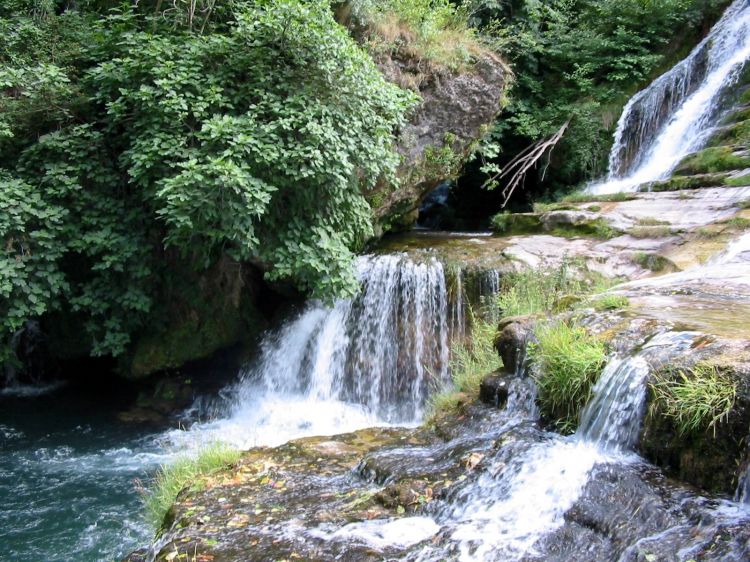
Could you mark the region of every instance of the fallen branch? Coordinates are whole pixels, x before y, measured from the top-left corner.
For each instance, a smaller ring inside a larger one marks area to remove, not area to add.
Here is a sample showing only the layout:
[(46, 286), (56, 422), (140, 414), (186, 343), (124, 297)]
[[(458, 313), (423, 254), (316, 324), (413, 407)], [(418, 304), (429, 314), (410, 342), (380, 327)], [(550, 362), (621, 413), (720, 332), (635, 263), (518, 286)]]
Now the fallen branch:
[(517, 187), (522, 184), (529, 170), (531, 170), (545, 154), (551, 152), (564, 135), (571, 121), (567, 120), (558, 131), (549, 137), (540, 140), (534, 143), (525, 149), (516, 156), (499, 172), (485, 182), (484, 187), (497, 183), (505, 178), (510, 177), (501, 194), (504, 199), (502, 205), (502, 209), (506, 206), (510, 198)]

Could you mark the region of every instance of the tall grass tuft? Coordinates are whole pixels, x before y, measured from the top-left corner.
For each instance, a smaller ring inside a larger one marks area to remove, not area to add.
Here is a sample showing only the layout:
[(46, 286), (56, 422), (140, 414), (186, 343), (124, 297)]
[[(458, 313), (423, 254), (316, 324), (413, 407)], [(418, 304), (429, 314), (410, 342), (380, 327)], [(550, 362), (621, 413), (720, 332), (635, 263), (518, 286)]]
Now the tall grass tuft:
[(571, 430), (577, 426), (579, 413), (591, 396), (591, 392), (606, 362), (606, 352), (604, 342), (597, 338), (590, 336), (584, 328), (560, 321), (539, 324), (535, 332), (538, 342), (530, 345), (528, 351), (529, 360), (539, 368), (535, 377), (539, 391), (538, 399), (543, 413), (557, 424), (562, 430)]
[(165, 515), (181, 491), (189, 487), (195, 490), (200, 490), (205, 484), (201, 478), (231, 466), (239, 460), (241, 452), (223, 443), (214, 443), (207, 446), (199, 452), (197, 456), (184, 456), (167, 465), (163, 465), (158, 472), (153, 483), (144, 493), (144, 500), (147, 519), (157, 529), (162, 525)]
[(585, 272), (569, 260), (559, 266), (511, 273), (504, 276), (501, 291), (497, 299), (497, 305), (504, 317), (559, 312), (565, 297), (579, 296), (579, 297), (602, 292), (612, 286), (615, 282), (589, 272)]
[(659, 412), (673, 420), (678, 431), (682, 435), (693, 434), (710, 429), (716, 434), (716, 426), (727, 419), (734, 406), (737, 392), (735, 383), (715, 366), (700, 363), (690, 368), (671, 368), (656, 373), (650, 384), (653, 395), (650, 412), (653, 415)]
[(450, 361), (451, 385), (431, 397), (427, 409), (426, 423), (430, 425), (441, 416), (455, 411), (462, 403), (466, 396), (474, 397), (478, 395), (481, 382), (487, 374), (497, 371), (503, 365), (494, 346), (494, 339), (496, 332), (496, 325), (491, 321), (476, 315), (470, 310), (472, 330), (471, 338), (466, 341), (457, 340), (451, 345)]

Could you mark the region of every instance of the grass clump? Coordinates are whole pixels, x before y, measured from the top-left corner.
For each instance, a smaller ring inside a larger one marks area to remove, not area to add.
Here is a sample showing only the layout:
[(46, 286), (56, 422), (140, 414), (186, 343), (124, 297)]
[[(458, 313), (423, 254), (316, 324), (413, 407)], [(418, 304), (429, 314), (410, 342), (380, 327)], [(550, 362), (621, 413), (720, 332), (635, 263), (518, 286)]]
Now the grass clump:
[(576, 192), (568, 195), (561, 199), (562, 203), (584, 203), (607, 202), (623, 202), (637, 199), (636, 194), (621, 192), (610, 194), (592, 194), (580, 192)]
[(522, 271), (508, 274), (503, 277), (501, 290), (497, 298), (497, 304), (503, 316), (517, 316), (530, 315), (552, 311), (556, 308), (556, 303), (564, 296), (581, 293), (584, 289), (585, 283), (572, 269), (568, 264), (563, 264), (560, 268), (554, 268)]
[(672, 235), (672, 229), (668, 226), (636, 226), (629, 231), (628, 234), (633, 237), (638, 239), (655, 238), (663, 238)]
[(202, 478), (232, 465), (239, 460), (241, 452), (223, 443), (214, 443), (207, 446), (194, 457), (185, 456), (168, 465), (163, 465), (158, 472), (150, 488), (145, 491), (145, 508), (148, 521), (156, 528), (160, 527), (168, 510), (182, 490), (189, 487), (194, 490), (201, 490), (205, 484)]
[(734, 406), (737, 392), (735, 383), (730, 380), (728, 376), (713, 365), (699, 363), (691, 368), (671, 368), (657, 372), (650, 383), (653, 399), (650, 408), (651, 416), (660, 413), (672, 419), (680, 435), (688, 435), (711, 429), (716, 435), (716, 426), (727, 419)]
[(583, 296), (603, 292), (616, 283), (604, 277), (578, 268), (572, 262), (564, 262), (558, 267), (523, 271), (506, 274), (503, 278), (501, 290), (497, 298), (497, 305), (502, 316), (520, 316), (551, 312), (558, 312), (565, 308), (564, 303), (575, 301), (575, 297), (583, 298)]
[(593, 304), (593, 308), (597, 311), (606, 311), (623, 309), (628, 307), (630, 303), (628, 298), (622, 295), (607, 294), (594, 299)]
[[(738, 203), (738, 207), (741, 209), (750, 209), (750, 199), (746, 199)], [(750, 176), (749, 174), (748, 180), (750, 181)]]
[(671, 224), (667, 221), (663, 221), (653, 217), (642, 217), (635, 222), (639, 226), (662, 226)]
[(580, 411), (589, 399), (593, 388), (606, 362), (606, 352), (604, 342), (590, 335), (584, 328), (565, 322), (553, 322), (540, 325), (536, 330), (537, 343), (531, 344), (528, 351), (529, 359), (539, 368), (535, 377), (539, 392), (538, 398), (542, 412), (562, 430), (571, 432), (577, 425)]
[(448, 68), (454, 71), (459, 71), (471, 66), (476, 58), (488, 52), (478, 39), (474, 31), (468, 23), (469, 13), (464, 7), (455, 5), (448, 0), (355, 0), (352, 4), (353, 13), (369, 31), (367, 38), (367, 47), (376, 57), (381, 54), (390, 56), (399, 53), (415, 58), (438, 67)]
[(451, 385), (431, 397), (428, 403), (426, 421), (427, 425), (432, 425), (440, 417), (457, 411), (465, 401), (467, 396), (474, 397), (478, 395), (481, 382), (485, 376), (500, 369), (502, 362), (494, 346), (494, 339), (496, 332), (496, 324), (476, 316), (470, 310), (472, 329), (471, 338), (467, 341), (455, 341), (451, 347), (450, 359)]

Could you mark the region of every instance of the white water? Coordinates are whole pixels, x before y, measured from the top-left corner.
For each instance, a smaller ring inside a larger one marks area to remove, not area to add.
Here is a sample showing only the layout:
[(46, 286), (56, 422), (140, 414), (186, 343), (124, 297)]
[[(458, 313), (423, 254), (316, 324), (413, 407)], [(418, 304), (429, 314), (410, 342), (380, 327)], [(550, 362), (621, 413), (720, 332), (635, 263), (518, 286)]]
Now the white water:
[[(550, 436), (550, 440), (534, 445), (516, 457), (497, 456), (478, 479), (465, 487), (447, 504), (437, 512), (435, 520), (442, 525), (443, 532), (455, 546), (455, 559), (464, 562), (499, 561), (507, 562), (541, 554), (534, 549), (540, 540), (564, 524), (564, 514), (575, 504), (589, 480), (591, 472), (598, 464), (641, 462), (632, 450), (636, 445), (645, 408), (646, 380), (650, 370), (649, 357), (666, 349), (668, 353), (676, 353), (691, 345), (697, 334), (692, 332), (668, 332), (654, 337), (641, 352), (630, 358), (612, 358), (593, 390), (593, 396), (583, 411), (581, 424), (576, 434), (568, 438)], [(435, 562), (445, 559), (445, 551), (438, 548), (427, 548), (414, 558), (421, 562)], [(529, 409), (512, 410), (508, 415), (529, 419)]]
[(448, 335), (451, 331), (443, 266), (436, 260), (418, 263), (398, 254), (360, 257), (357, 266), (363, 290), (355, 300), (339, 300), (331, 308), (314, 301), (296, 318), (265, 340), (258, 363), (246, 372), (235, 389), (231, 413), (224, 419), (194, 426), (190, 431), (172, 431), (168, 437), (180, 445), (191, 447), (207, 441), (221, 440), (243, 448), (259, 445), (276, 445), (298, 437), (340, 433), (367, 427), (395, 424), (409, 425), (419, 423), (428, 393), (448, 379)]
[(728, 9), (706, 38), (685, 59), (632, 98), (626, 106), (617, 126), (614, 144), (610, 155), (609, 176), (603, 181), (589, 186), (588, 192), (599, 194), (633, 191), (645, 183), (666, 179), (684, 157), (704, 146), (716, 118), (722, 98), (736, 82), (744, 65), (750, 58), (750, 4), (745, 0), (736, 0)]

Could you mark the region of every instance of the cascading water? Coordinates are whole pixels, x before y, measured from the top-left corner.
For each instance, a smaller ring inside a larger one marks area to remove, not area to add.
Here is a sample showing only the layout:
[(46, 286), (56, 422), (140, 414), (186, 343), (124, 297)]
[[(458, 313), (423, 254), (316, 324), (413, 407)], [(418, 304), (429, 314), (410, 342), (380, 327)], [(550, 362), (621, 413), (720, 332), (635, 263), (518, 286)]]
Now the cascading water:
[[(597, 467), (637, 465), (642, 460), (631, 451), (636, 444), (645, 408), (646, 380), (650, 370), (650, 361), (686, 351), (700, 334), (693, 332), (667, 332), (652, 338), (638, 354), (627, 358), (613, 357), (595, 386), (592, 398), (584, 409), (580, 426), (575, 435), (565, 438), (552, 434), (544, 434), (536, 444), (529, 444), (526, 438), (502, 437), (507, 444), (499, 449), (480, 475), (430, 513), (446, 544), (425, 547), (407, 557), (409, 561), (432, 562), (447, 560), (473, 561), (508, 561), (534, 558), (543, 554), (538, 548), (543, 538), (548, 537), (565, 523), (565, 514), (578, 500)], [(520, 383), (529, 379), (516, 379), (510, 390), (506, 421), (501, 432), (522, 427), (536, 418), (535, 409), (528, 406), (528, 393)], [(373, 535), (386, 542), (391, 532), (390, 521), (370, 524), (365, 530), (355, 526), (346, 527), (337, 535), (369, 542)], [(433, 527), (421, 516), (415, 519), (415, 529), (425, 530)], [(415, 542), (422, 540), (415, 534)]]
[(667, 178), (684, 157), (705, 145), (712, 125), (719, 114), (722, 98), (736, 82), (745, 64), (750, 58), (750, 4), (745, 0), (735, 0), (705, 39), (691, 52), (689, 56), (632, 98), (626, 106), (618, 124), (609, 164), (609, 174), (606, 180), (589, 186), (589, 192), (601, 194), (636, 190), (639, 185)]
[[(295, 319), (264, 341), (258, 363), (246, 372), (234, 390), (230, 415), (223, 419), (193, 426), (192, 431), (173, 431), (169, 437), (183, 446), (213, 440), (225, 441), (241, 447), (279, 444), (300, 436), (339, 433), (365, 427), (388, 424), (412, 424), (419, 421), (429, 392), (447, 381), (449, 337), (463, 334), (465, 307), (464, 289), (460, 276), (454, 275), (460, 298), (449, 301), (444, 268), (436, 259), (417, 262), (402, 254), (360, 257), (356, 265), (363, 292), (355, 299), (338, 301), (330, 308), (314, 301)], [(495, 291), (500, 286), (496, 275), (490, 275), (478, 291)]]

